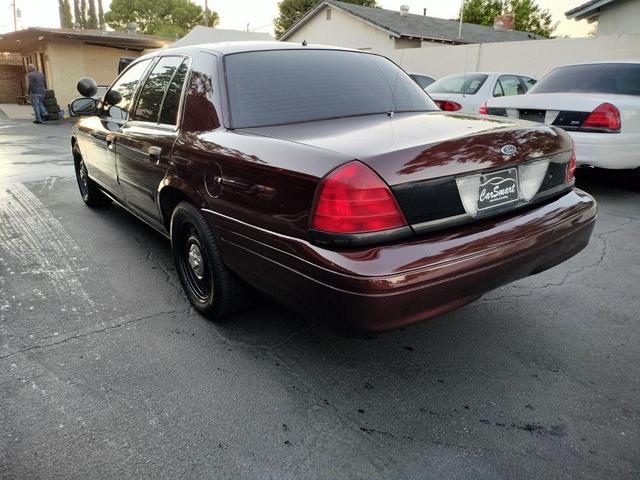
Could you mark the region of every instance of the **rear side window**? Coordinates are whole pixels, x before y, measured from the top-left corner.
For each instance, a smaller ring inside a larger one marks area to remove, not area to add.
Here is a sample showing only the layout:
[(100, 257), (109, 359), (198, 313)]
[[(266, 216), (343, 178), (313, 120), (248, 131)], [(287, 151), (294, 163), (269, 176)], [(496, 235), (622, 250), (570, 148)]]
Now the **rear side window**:
[(424, 75), (413, 74), (410, 74), (410, 77), (419, 85), (424, 89), (436, 81), (432, 78)]
[(501, 75), (498, 79), (494, 88), (494, 97), (506, 96), (510, 96), (524, 94), (524, 88), (521, 83), (517, 76), (510, 75)]
[(437, 110), (437, 107), (424, 91), (402, 70), (386, 58), (371, 54), (356, 52), (333, 50), (296, 49), (249, 52), (225, 56), (226, 77), (232, 128), (253, 127), (294, 123), (350, 116), (392, 112)]
[(629, 95), (640, 96), (640, 64), (626, 64), (606, 63), (602, 64), (577, 65), (558, 68), (554, 70), (541, 80), (531, 89), (531, 93), (595, 93)]
[(520, 77), (521, 81), (525, 84), (526, 91), (528, 92), (537, 82), (536, 80), (528, 77)]
[(184, 57), (162, 57), (155, 66), (149, 75), (141, 91), (138, 101), (134, 116), (134, 120), (157, 123), (164, 98), (177, 70), (184, 61)]
[(159, 123), (170, 125), (176, 125), (182, 91), (188, 69), (188, 60), (185, 59), (176, 72), (169, 86), (165, 97), (160, 116)]
[(426, 88), (428, 93), (447, 93), (473, 95), (477, 93), (487, 80), (488, 75), (484, 74), (471, 73), (469, 74), (463, 74), (447, 76), (435, 82)]

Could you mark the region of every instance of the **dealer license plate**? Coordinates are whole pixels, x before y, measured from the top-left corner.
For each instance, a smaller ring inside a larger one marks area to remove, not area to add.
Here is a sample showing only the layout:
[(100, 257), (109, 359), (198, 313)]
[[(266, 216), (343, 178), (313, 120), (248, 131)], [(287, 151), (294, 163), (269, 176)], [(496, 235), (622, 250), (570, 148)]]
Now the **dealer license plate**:
[(509, 169), (481, 175), (478, 202), (478, 210), (485, 210), (520, 200), (519, 199), (517, 168), (511, 168)]

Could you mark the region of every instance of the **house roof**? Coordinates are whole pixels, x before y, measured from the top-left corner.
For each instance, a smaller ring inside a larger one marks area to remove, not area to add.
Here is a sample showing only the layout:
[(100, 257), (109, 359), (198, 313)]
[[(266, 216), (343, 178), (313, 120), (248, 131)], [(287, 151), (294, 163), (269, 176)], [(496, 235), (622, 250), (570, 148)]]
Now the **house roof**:
[(83, 30), (33, 27), (8, 33), (0, 34), (0, 51), (14, 52), (23, 51), (36, 45), (39, 41), (50, 40), (73, 40), (100, 46), (107, 46), (142, 50), (152, 48), (160, 48), (170, 43), (172, 39), (136, 33), (131, 34), (127, 33), (101, 30)]
[(616, 2), (618, 0), (591, 0), (570, 10), (565, 12), (565, 16), (569, 19), (583, 20), (584, 19), (591, 19), (598, 16), (600, 12), (601, 8), (607, 6)]
[(299, 29), (317, 13), (326, 6), (335, 7), (383, 31), (396, 38), (405, 37), (419, 38), (450, 43), (486, 43), (540, 39), (545, 37), (526, 32), (516, 31), (498, 31), (492, 27), (473, 24), (463, 22), (461, 38), (459, 35), (459, 21), (413, 14), (401, 16), (399, 11), (369, 7), (332, 0), (325, 0), (308, 12), (280, 38), (285, 41), (289, 36)]
[(270, 34), (261, 32), (249, 32), (238, 30), (228, 30), (201, 26), (197, 26), (182, 38), (171, 44), (171, 47), (177, 47), (207, 43), (212, 43), (234, 41), (270, 41), (274, 40)]

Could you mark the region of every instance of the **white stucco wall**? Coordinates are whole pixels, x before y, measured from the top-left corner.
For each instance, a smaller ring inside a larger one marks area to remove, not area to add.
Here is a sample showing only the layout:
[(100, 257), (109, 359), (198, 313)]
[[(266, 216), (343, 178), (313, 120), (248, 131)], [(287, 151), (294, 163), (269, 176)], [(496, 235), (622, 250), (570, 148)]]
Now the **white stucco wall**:
[(366, 23), (356, 19), (352, 16), (343, 12), (333, 6), (330, 20), (326, 19), (326, 7), (285, 40), (289, 42), (301, 42), (306, 39), (308, 43), (331, 45), (365, 50), (389, 56), (394, 52), (394, 40), (381, 30), (373, 27)]
[(419, 49), (394, 50), (389, 57), (408, 71), (430, 75), (436, 78), (455, 73), (479, 71), (507, 71), (530, 76), (539, 79), (553, 68), (567, 64), (603, 60), (628, 59), (640, 59), (640, 35), (598, 37), (484, 44), (452, 46), (426, 47)]
[(60, 106), (66, 109), (68, 104), (72, 99), (77, 98), (79, 94), (76, 89), (77, 80), (82, 77), (91, 77), (100, 85), (110, 85), (116, 77), (120, 57), (138, 57), (142, 52), (121, 49), (83, 44), (79, 42), (63, 41), (51, 41), (47, 43), (45, 54), (45, 61), (47, 68), (48, 87), (55, 90), (56, 97)]
[(640, 0), (628, 0), (620, 1), (620, 0), (602, 9), (598, 19), (598, 36), (616, 35), (635, 34), (640, 34)]

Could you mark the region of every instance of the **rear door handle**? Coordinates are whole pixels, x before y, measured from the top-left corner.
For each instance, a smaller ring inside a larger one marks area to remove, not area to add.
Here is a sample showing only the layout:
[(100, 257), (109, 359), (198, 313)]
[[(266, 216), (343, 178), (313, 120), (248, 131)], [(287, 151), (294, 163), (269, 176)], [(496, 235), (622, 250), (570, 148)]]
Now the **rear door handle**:
[(114, 135), (107, 135), (106, 137), (106, 141), (107, 149), (109, 150), (113, 150), (114, 145), (113, 144), (115, 137)]
[(154, 162), (159, 163), (162, 150), (160, 147), (154, 146), (152, 146), (148, 148), (148, 154), (150, 158), (151, 161), (156, 161)]

